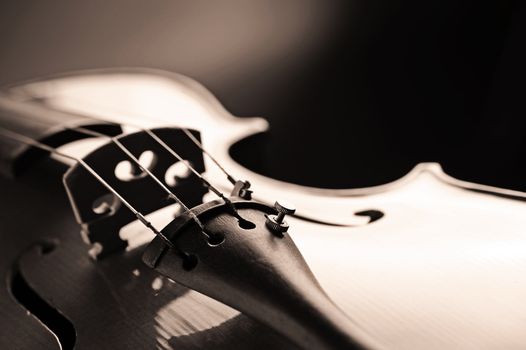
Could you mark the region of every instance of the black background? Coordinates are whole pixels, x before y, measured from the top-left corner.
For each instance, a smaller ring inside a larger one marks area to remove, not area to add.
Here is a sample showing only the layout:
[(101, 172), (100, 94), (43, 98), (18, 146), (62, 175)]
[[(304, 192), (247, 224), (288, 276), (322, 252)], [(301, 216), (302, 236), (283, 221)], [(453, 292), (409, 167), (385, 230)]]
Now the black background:
[(272, 130), (266, 139), (247, 142), (236, 157), (257, 170), (273, 177), (302, 184), (327, 187), (360, 187), (380, 184), (399, 178), (419, 162), (439, 161), (448, 173), (462, 179), (526, 191), (524, 89), (526, 54), (526, 10), (520, 1), (430, 0), (349, 0), (345, 1), (301, 0), (271, 1), (222, 0), (218, 1), (79, 1), (61, 0), (57, 1), (3, 1), (0, 5), (0, 83), (7, 84), (24, 79), (78, 69), (120, 66), (142, 66), (166, 69), (193, 77), (210, 89), (235, 116), (263, 116), (270, 121)]

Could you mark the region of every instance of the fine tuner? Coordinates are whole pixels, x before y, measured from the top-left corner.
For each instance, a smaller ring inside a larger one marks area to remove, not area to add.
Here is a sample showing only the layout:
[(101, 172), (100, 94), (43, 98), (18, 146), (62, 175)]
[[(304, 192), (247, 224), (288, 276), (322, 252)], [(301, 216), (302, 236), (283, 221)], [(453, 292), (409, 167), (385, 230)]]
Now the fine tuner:
[(294, 214), (296, 209), (291, 203), (281, 200), (275, 202), (274, 207), (278, 214), (276, 215), (266, 215), (266, 223), (267, 227), (271, 229), (275, 234), (280, 235), (287, 231), (289, 227), (288, 223), (284, 220), (286, 215), (290, 215)]

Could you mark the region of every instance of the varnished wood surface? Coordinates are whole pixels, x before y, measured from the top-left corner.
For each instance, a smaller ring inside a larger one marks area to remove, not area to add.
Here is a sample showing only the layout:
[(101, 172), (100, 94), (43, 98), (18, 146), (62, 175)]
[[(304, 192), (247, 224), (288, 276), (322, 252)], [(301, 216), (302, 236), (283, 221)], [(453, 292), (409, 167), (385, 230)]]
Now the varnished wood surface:
[[(290, 234), (324, 289), (337, 305), (384, 349), (523, 349), (526, 342), (526, 304), (523, 300), (526, 292), (525, 195), (521, 193), (460, 182), (447, 176), (434, 164), (422, 164), (399, 181), (374, 188), (353, 190), (320, 190), (291, 185), (263, 177), (235, 163), (227, 154), (230, 145), (248, 135), (266, 130), (267, 124), (261, 119), (235, 119), (196, 83), (179, 76), (151, 77), (150, 73), (122, 71), (113, 74), (91, 75), (34, 85), (30, 89), (37, 93), (53, 92), (52, 101), (60, 106), (112, 118), (143, 120), (146, 125), (156, 125), (163, 122), (193, 127), (201, 131), (205, 145), (233, 173), (252, 182), (256, 198), (271, 204), (277, 198), (285, 197), (296, 204), (299, 215), (313, 220), (289, 218)], [(137, 293), (150, 314), (146, 317), (135, 314), (139, 301), (129, 302), (122, 312), (115, 303), (110, 308), (128, 316), (131, 323), (115, 325), (113, 321), (102, 325), (113, 330), (111, 340), (121, 341), (119, 331), (135, 328), (140, 335), (151, 334), (152, 338), (130, 336), (122, 341), (124, 345), (161, 343), (165, 349), (176, 348), (178, 343), (194, 346), (205, 339), (219, 346), (237, 344), (241, 348), (262, 344), (258, 326), (240, 322), (237, 312), (190, 292), (178, 294), (179, 287), (169, 285), (164, 281), (159, 294), (173, 293), (175, 299), (156, 305), (155, 298)], [(125, 274), (134, 271), (133, 252), (121, 257), (112, 257), (112, 265), (91, 266), (70, 215), (65, 239), (79, 242), (76, 250), (61, 251), (59, 247), (37, 264), (35, 252), (28, 252), (22, 266), (37, 291), (72, 315), (74, 324), (84, 321), (94, 324), (104, 314), (93, 301), (105, 290), (119, 297), (127, 295), (125, 286), (135, 280)], [(354, 213), (370, 209), (380, 210), (385, 216), (372, 223)], [(224, 189), (228, 188), (213, 164), (207, 161), (208, 176)], [(84, 266), (80, 274), (71, 275), (60, 256)], [(55, 273), (65, 284), (52, 286), (40, 284)], [(265, 339), (285, 346), (282, 339), (265, 330)], [(44, 226), (50, 237), (64, 234), (52, 232), (50, 224)], [(82, 328), (79, 337), (94, 331), (89, 328)], [(67, 217), (65, 204), (59, 218)], [(85, 312), (87, 308), (95, 317), (90, 319)], [(61, 293), (70, 286), (74, 292)], [(154, 277), (141, 271), (141, 276)], [(119, 286), (107, 287), (114, 282)]]

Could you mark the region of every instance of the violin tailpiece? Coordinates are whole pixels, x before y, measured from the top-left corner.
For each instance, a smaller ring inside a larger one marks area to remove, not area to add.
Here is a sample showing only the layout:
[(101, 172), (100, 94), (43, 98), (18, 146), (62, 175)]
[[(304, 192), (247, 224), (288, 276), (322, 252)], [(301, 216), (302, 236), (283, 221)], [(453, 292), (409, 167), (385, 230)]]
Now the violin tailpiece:
[[(288, 205), (277, 203), (275, 208), (256, 202), (232, 197), (232, 202), (243, 221), (231, 214), (227, 204), (220, 200), (208, 202), (192, 209), (204, 225), (207, 233), (212, 237), (224, 237), (219, 242), (211, 242), (200, 234), (200, 230), (188, 213), (182, 213), (161, 231), (186, 255), (182, 256), (170, 248), (157, 236), (149, 245), (143, 255), (143, 260), (147, 265), (176, 282), (206, 295), (240, 311), (250, 317), (268, 326), (303, 348), (328, 349), (361, 348), (365, 341), (354, 324), (329, 298), (316, 279), (291, 238), (282, 227), (278, 230), (275, 226), (286, 225), (283, 215), (294, 210)], [(193, 258), (192, 265), (185, 261), (185, 256)], [(269, 225), (269, 217), (278, 224)]]

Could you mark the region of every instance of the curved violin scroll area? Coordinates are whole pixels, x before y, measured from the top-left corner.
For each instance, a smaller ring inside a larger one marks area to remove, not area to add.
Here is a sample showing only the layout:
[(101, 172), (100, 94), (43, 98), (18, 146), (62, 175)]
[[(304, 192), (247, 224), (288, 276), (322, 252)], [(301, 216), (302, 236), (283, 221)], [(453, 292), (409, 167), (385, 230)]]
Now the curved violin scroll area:
[[(144, 252), (143, 260), (146, 264), (171, 279), (236, 309), (268, 326), (302, 348), (330, 349), (343, 348), (362, 348), (367, 342), (353, 323), (328, 297), (322, 289), (289, 235), (276, 235), (266, 223), (267, 217), (280, 215), (275, 209), (260, 203), (232, 198), (232, 203), (241, 217), (253, 223), (253, 228), (247, 229), (242, 227), (224, 202), (219, 200), (206, 203), (192, 209), (210, 236), (220, 235), (225, 239), (218, 244), (210, 244), (188, 212), (176, 218), (162, 231), (179, 251), (170, 248), (157, 236)], [(194, 264), (189, 270), (186, 259), (191, 256)]]

